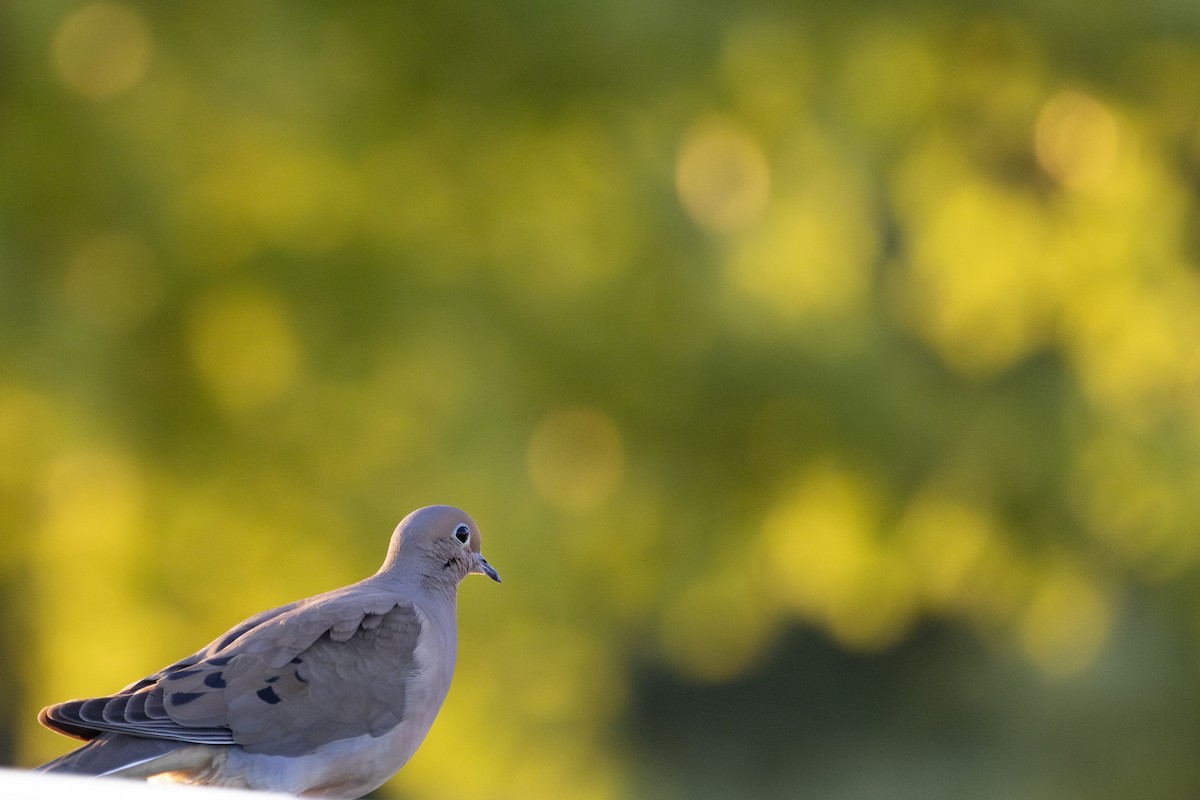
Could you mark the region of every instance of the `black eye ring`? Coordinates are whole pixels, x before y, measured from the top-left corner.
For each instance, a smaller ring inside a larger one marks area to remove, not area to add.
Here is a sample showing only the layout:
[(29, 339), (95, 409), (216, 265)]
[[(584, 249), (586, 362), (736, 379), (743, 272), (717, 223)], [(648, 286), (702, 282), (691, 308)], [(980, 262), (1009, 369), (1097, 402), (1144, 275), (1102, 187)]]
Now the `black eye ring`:
[(464, 545), (468, 543), (470, 536), (470, 531), (467, 525), (461, 523), (455, 530), (454, 536), (458, 541)]

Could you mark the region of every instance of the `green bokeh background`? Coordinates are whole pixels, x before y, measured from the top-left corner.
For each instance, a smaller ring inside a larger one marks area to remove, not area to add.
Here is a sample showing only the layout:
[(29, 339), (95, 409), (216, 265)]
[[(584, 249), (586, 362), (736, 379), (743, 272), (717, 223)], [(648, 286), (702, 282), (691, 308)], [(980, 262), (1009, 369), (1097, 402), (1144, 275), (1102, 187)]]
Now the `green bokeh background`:
[(358, 579), (377, 568), (393, 524), (418, 505), (453, 502), (475, 515), (504, 586), (469, 580), (460, 592), (461, 660), (450, 698), (424, 747), (380, 798), (1194, 798), (1200, 791), (1200, 8), (1191, 2), (607, 3), (161, 3), (13, 0), (0, 10), (0, 760), (31, 767), (71, 745), (35, 725), (37, 708), (64, 698), (110, 692), (186, 653), (253, 612)]

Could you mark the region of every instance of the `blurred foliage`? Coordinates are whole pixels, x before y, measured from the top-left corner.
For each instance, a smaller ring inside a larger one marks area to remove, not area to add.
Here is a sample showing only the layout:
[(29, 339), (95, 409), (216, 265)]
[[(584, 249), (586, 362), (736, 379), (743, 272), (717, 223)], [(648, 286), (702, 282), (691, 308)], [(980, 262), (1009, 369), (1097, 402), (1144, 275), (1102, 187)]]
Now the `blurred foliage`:
[[(192, 649), (254, 611), (357, 579), (377, 567), (391, 526), (416, 505), (458, 503), (476, 516), (505, 585), (463, 587), (459, 677), (430, 739), (385, 796), (594, 798), (651, 796), (1192, 797), (1200, 790), (1197, 626), (1200, 619), (1200, 6), (1181, 2), (765, 3), (163, 3), (14, 0), (0, 7), (0, 735), (5, 760), (30, 766), (69, 744), (36, 728), (35, 709), (52, 701), (111, 691)], [(921, 735), (880, 715), (921, 717)]]

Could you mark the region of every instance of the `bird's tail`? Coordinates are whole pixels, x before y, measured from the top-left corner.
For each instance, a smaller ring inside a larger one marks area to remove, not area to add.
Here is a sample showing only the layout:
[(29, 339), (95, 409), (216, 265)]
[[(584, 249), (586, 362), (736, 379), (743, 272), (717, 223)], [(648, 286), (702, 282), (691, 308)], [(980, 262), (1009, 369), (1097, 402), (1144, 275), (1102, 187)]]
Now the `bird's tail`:
[(77, 749), (39, 767), (34, 771), (97, 776), (115, 776), (133, 778), (143, 778), (160, 773), (196, 769), (206, 765), (212, 758), (211, 748), (189, 743), (111, 733), (106, 733), (98, 736)]

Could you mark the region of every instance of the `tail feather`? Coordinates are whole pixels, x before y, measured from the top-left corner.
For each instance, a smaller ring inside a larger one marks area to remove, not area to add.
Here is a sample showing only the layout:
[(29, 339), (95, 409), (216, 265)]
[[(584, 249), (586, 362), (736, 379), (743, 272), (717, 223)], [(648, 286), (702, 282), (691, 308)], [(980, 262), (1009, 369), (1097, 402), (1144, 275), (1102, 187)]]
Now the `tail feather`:
[(169, 740), (153, 739), (122, 734), (106, 733), (98, 736), (77, 749), (39, 767), (34, 771), (97, 776), (116, 776), (134, 778), (144, 778), (155, 774), (199, 767), (211, 760), (212, 755), (210, 747)]

